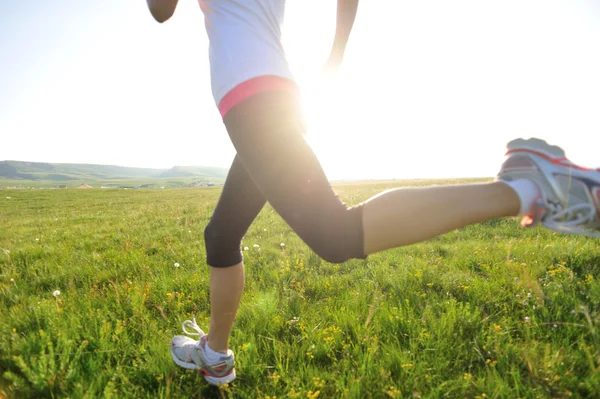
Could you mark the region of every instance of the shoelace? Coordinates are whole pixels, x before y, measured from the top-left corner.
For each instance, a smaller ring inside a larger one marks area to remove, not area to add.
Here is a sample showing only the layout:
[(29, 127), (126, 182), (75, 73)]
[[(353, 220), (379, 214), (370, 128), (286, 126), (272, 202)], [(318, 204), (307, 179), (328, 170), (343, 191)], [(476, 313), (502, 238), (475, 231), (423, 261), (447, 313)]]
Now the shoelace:
[[(182, 329), (184, 333), (190, 336), (196, 336), (201, 337), (205, 335), (205, 334), (201, 328), (197, 325), (195, 318), (191, 319), (193, 320), (185, 320), (182, 324)], [(195, 331), (188, 331), (186, 327), (190, 328)]]
[(579, 204), (563, 209), (562, 206), (548, 203), (545, 205), (550, 211), (548, 215), (543, 219), (542, 223), (548, 228), (554, 231), (564, 233), (581, 234), (593, 237), (600, 237), (600, 231), (594, 231), (585, 229), (579, 226), (590, 224), (596, 220), (596, 208), (591, 204)]

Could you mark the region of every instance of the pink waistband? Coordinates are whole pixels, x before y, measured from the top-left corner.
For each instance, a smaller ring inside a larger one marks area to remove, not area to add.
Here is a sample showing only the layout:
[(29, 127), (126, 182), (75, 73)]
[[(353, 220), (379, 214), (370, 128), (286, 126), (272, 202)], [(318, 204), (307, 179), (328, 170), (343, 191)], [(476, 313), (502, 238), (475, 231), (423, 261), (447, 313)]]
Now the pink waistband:
[(289, 91), (295, 93), (300, 93), (297, 84), (292, 80), (277, 76), (271, 75), (260, 76), (241, 83), (228, 92), (219, 103), (218, 108), (223, 119), (227, 113), (236, 105), (253, 95), (266, 91), (281, 90)]

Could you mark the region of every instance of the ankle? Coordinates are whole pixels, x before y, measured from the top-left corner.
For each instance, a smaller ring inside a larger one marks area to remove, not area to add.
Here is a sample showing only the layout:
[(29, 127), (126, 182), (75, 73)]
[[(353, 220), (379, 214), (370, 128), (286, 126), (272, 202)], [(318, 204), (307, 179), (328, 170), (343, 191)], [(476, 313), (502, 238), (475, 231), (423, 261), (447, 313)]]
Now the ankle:
[(211, 349), (208, 343), (208, 341), (204, 348), (204, 353), (206, 357), (209, 362), (218, 362), (222, 357), (227, 356), (227, 353), (223, 353), (215, 351)]
[(218, 342), (218, 340), (211, 340), (210, 334), (207, 338), (206, 347), (206, 349), (205, 347), (207, 353), (211, 353), (225, 355), (228, 353), (228, 346), (227, 342), (223, 345), (224, 344)]
[(536, 202), (537, 202), (543, 193), (537, 183), (528, 179), (519, 179), (512, 181), (500, 181), (512, 188), (519, 198), (520, 204), (519, 216), (524, 216), (530, 214)]

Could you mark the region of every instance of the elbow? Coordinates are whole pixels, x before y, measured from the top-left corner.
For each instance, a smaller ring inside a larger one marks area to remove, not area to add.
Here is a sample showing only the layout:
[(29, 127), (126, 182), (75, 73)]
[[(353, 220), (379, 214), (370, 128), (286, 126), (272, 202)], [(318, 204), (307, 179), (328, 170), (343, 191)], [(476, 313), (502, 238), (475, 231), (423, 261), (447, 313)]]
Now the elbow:
[(155, 8), (150, 8), (150, 10), (151, 14), (156, 21), (160, 23), (163, 23), (172, 17), (173, 13), (173, 12), (168, 10)]
[(173, 1), (173, 0), (164, 1), (166, 0), (147, 0), (147, 4), (150, 12), (152, 16), (157, 22), (162, 23), (166, 21), (171, 18), (174, 13), (177, 0)]
[(178, 0), (147, 0), (148, 7), (152, 16), (157, 22), (162, 23), (170, 19), (173, 15), (178, 2)]

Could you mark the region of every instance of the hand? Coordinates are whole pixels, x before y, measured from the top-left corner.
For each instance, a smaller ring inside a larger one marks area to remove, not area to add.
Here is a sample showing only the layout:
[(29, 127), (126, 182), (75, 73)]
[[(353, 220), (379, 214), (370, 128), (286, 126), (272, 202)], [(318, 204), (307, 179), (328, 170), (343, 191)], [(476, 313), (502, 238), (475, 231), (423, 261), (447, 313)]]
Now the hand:
[(329, 76), (333, 75), (337, 73), (342, 63), (343, 59), (343, 53), (336, 52), (332, 52), (323, 67), (321, 73), (324, 76)]

